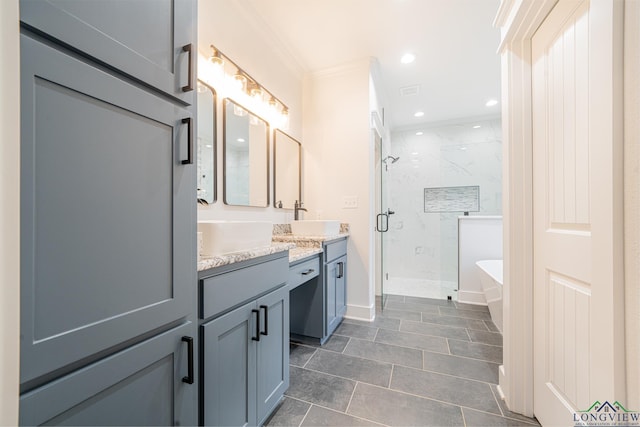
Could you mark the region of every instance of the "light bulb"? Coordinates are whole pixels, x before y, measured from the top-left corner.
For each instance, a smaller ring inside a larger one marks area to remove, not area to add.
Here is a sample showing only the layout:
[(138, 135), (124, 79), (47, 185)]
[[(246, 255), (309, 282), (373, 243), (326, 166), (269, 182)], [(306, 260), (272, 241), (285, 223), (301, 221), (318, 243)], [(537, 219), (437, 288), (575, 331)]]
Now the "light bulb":
[(288, 130), (289, 128), (289, 113), (288, 108), (284, 107), (281, 113), (282, 120), (280, 128), (283, 130)]
[(242, 91), (246, 91), (247, 79), (244, 75), (239, 72), (235, 74), (233, 78), (234, 84), (238, 90)]

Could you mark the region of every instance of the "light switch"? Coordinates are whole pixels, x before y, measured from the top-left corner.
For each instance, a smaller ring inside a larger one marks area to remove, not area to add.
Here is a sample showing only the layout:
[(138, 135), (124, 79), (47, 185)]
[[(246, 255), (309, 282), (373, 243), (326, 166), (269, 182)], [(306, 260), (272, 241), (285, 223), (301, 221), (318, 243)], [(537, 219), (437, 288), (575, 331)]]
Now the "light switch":
[(356, 196), (344, 196), (343, 199), (343, 209), (354, 209), (358, 208), (358, 197)]

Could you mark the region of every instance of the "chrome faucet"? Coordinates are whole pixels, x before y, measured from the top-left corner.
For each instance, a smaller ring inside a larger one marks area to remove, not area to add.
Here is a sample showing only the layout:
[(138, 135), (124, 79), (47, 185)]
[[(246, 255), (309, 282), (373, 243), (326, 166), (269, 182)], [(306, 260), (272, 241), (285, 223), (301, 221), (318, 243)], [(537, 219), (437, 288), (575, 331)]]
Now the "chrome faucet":
[(303, 203), (300, 201), (299, 203), (297, 199), (295, 202), (294, 209), (294, 220), (299, 220), (299, 211), (303, 211), (307, 212), (307, 209), (303, 208)]

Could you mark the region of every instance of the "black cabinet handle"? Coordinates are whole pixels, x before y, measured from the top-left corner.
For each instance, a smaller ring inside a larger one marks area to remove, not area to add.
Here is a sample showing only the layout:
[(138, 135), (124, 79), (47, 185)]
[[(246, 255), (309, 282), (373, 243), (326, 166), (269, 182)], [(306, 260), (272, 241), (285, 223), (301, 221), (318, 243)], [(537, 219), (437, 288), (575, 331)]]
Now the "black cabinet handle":
[(310, 269), (301, 273), (303, 275), (308, 275), (314, 272), (316, 270), (312, 269)]
[(181, 122), (183, 124), (187, 123), (188, 127), (188, 134), (187, 138), (188, 146), (187, 151), (188, 149), (188, 156), (187, 160), (182, 160), (182, 165), (189, 164), (193, 164), (193, 154), (194, 149), (193, 140), (193, 120), (192, 116), (187, 118), (183, 118)]
[(192, 62), (193, 64), (192, 55), (192, 43), (185, 45), (182, 49), (183, 51), (188, 53), (188, 81), (187, 85), (182, 87), (182, 91), (185, 92), (193, 91), (193, 69)]
[(187, 343), (188, 347), (188, 375), (182, 378), (182, 382), (189, 384), (194, 384), (194, 354), (193, 337), (183, 336), (181, 340)]
[(338, 269), (338, 273), (337, 278), (342, 278), (344, 275), (344, 264), (343, 262), (339, 262), (337, 265)]
[(260, 341), (260, 311), (256, 309), (252, 309), (252, 313), (255, 313), (256, 315), (256, 336), (252, 337), (252, 340), (255, 341)]
[(266, 305), (260, 305), (260, 309), (264, 309), (265, 317), (265, 326), (264, 331), (259, 332), (263, 335), (267, 336), (268, 334), (268, 306)]

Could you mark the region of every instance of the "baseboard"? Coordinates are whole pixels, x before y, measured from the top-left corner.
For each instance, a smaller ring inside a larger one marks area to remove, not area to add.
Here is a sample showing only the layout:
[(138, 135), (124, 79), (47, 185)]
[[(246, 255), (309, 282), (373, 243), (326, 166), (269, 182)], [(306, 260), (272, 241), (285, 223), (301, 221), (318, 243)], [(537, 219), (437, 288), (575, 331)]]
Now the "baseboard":
[(347, 310), (344, 317), (348, 319), (367, 321), (373, 321), (375, 318), (375, 304), (369, 306), (347, 305)]
[(504, 365), (500, 365), (499, 368), (499, 379), (497, 387), (497, 389), (501, 399), (502, 399), (508, 407), (507, 399), (505, 397), (506, 393), (508, 393), (507, 380), (505, 373)]
[(487, 306), (486, 300), (483, 292), (478, 292), (458, 290), (458, 302), (470, 304), (481, 305)]

